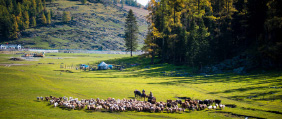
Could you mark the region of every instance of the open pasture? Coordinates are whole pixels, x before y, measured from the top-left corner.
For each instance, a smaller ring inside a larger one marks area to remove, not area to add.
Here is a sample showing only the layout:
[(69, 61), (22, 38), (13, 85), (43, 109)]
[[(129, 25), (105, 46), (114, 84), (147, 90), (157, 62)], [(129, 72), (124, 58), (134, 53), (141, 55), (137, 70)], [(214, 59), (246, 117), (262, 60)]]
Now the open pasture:
[[(65, 54), (56, 53), (52, 54), (46, 54), (46, 58), (39, 58), (27, 61), (16, 61), (8, 60), (12, 57), (20, 57), (20, 55), (8, 54), (0, 54), (0, 71), (0, 118), (202, 118), (243, 118), (247, 117), (252, 118), (263, 118), (282, 119), (282, 106), (281, 102), (282, 98), (282, 72), (275, 71), (259, 72), (255, 72), (245, 75), (230, 74), (202, 75), (193, 74), (191, 69), (184, 66), (175, 66), (168, 64), (148, 65), (149, 59), (145, 58), (135, 57), (131, 58), (126, 55), (76, 54)], [(84, 110), (65, 110), (61, 108), (55, 108), (47, 102), (35, 100), (37, 96), (54, 96), (59, 97), (64, 96), (82, 99), (96, 98), (105, 99), (109, 97), (117, 99), (131, 99), (135, 97), (133, 91), (136, 89), (140, 90), (145, 89), (147, 94), (152, 91), (158, 102), (170, 99), (175, 100), (179, 97), (190, 97), (194, 99), (220, 99), (227, 107), (223, 110), (219, 110), (187, 111), (182, 114), (138, 112), (116, 112), (112, 113), (104, 111), (98, 111), (96, 112)], [(89, 71), (77, 70), (74, 68), (61, 68), (62, 65), (75, 67), (84, 64), (94, 65), (103, 60), (107, 63), (124, 64), (122, 65), (137, 63), (141, 65), (125, 69), (124, 71), (117, 70)], [(24, 65), (8, 65), (6, 64), (22, 64)]]

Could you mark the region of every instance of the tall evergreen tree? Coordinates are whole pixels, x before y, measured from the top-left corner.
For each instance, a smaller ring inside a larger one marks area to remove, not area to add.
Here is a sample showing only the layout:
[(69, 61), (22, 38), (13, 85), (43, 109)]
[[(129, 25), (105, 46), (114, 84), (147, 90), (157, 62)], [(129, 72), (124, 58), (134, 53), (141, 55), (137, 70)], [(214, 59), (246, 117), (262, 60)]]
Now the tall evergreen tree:
[(31, 11), (31, 16), (34, 17), (36, 17), (37, 13), (37, 7), (36, 0), (31, 0), (31, 9), (30, 13)]
[(41, 0), (36, 0), (37, 4), (37, 13), (41, 13), (43, 11), (43, 7), (42, 2)]
[(14, 14), (14, 5), (12, 0), (9, 0), (8, 5), (8, 9), (10, 13), (10, 14)]
[(68, 23), (71, 19), (70, 12), (63, 11), (65, 12), (63, 12), (62, 22)]
[(138, 44), (137, 40), (138, 36), (138, 27), (137, 22), (132, 10), (130, 9), (126, 18), (125, 29), (125, 43), (126, 51), (130, 51), (132, 57), (132, 52), (135, 51), (136, 51)]
[(36, 22), (36, 17), (34, 17), (36, 16), (32, 17), (31, 27), (32, 25), (32, 27), (36, 27), (37, 23)]
[(51, 14), (49, 10), (47, 13), (47, 24), (51, 24)]
[(41, 23), (45, 25), (46, 23), (47, 25), (47, 20), (44, 13), (42, 13), (41, 18)]
[(27, 11), (25, 11), (23, 15), (24, 23), (23, 22), (24, 26), (23, 24), (24, 29), (30, 28), (29, 27), (29, 23), (30, 25), (29, 19), (29, 15)]
[(0, 5), (0, 36), (9, 37), (11, 25), (11, 16), (6, 6)]
[(13, 39), (17, 39), (18, 37), (18, 33), (19, 29), (18, 28), (17, 19), (15, 15), (12, 15), (12, 24), (13, 22), (12, 27), (10, 30), (10, 38)]

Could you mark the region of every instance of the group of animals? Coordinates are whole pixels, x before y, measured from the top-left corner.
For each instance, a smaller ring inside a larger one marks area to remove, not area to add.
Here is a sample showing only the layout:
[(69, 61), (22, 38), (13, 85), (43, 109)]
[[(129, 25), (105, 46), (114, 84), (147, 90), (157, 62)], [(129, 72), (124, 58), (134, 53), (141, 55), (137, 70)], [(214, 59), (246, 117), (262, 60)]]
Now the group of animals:
[[(92, 110), (94, 111), (98, 111), (105, 110), (111, 112), (137, 111), (138, 112), (157, 112), (178, 113), (182, 113), (186, 110), (192, 111), (197, 110), (202, 110), (209, 109), (207, 110), (218, 109), (224, 109), (225, 105), (221, 104), (221, 100), (208, 100), (210, 99), (204, 100), (193, 100), (189, 98), (185, 99), (183, 103), (182, 100), (167, 100), (167, 102), (156, 102), (156, 98), (154, 98), (151, 92), (150, 95), (144, 97), (148, 97), (148, 101), (139, 101), (135, 98), (136, 99), (124, 99), (120, 100), (120, 99), (109, 98), (105, 100), (97, 98), (98, 99), (84, 99), (78, 100), (78, 98), (69, 97), (60, 97), (58, 98), (51, 96), (43, 98), (42, 96), (37, 98), (38, 101), (44, 101), (42, 100), (49, 101), (51, 106), (52, 105), (55, 107), (60, 107), (62, 108), (76, 110), (74, 109), (80, 110), (85, 108), (90, 111)], [(135, 89), (134, 94), (139, 96), (140, 95), (135, 93)]]

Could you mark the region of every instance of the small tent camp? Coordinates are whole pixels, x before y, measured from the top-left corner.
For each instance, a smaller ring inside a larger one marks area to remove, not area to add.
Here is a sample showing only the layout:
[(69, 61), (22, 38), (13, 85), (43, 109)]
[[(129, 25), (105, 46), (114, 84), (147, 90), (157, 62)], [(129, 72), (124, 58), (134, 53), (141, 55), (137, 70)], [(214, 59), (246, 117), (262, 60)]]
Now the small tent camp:
[(98, 70), (106, 70), (110, 67), (107, 66), (109, 65), (104, 62), (101, 62), (98, 66)]

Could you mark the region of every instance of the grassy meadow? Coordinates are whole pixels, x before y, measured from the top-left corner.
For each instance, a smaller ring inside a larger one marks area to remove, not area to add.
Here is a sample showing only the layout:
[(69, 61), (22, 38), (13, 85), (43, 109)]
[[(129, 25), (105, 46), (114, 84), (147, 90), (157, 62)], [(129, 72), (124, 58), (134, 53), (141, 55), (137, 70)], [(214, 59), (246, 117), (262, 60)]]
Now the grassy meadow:
[[(227, 118), (259, 118), (282, 119), (282, 82), (282, 72), (275, 71), (259, 72), (253, 72), (246, 75), (240, 75), (228, 73), (224, 74), (208, 75), (205, 76), (201, 75), (193, 74), (191, 69), (184, 66), (175, 66), (168, 64), (149, 65), (149, 58), (137, 57), (130, 58), (129, 55), (122, 55), (86, 54), (48, 53), (45, 58), (35, 58), (31, 60), (19, 61), (14, 61), (8, 60), (12, 57), (20, 57), (20, 55), (14, 54), (0, 54), (0, 113), (0, 118), (95, 118), (143, 118), (199, 118), (197, 119), (212, 118), (220, 119)], [(175, 100), (178, 97), (190, 97), (194, 99), (221, 99), (223, 104), (228, 105), (235, 105), (235, 107), (227, 107), (223, 110), (219, 110), (187, 111), (182, 114), (138, 112), (116, 112), (112, 113), (104, 111), (92, 112), (85, 110), (65, 110), (61, 108), (50, 106), (48, 102), (35, 100), (37, 96), (51, 96), (59, 97), (63, 96), (74, 97), (81, 99), (99, 98), (104, 99), (111, 97), (117, 99), (127, 98), (128, 99), (133, 98), (135, 89), (141, 90), (145, 88), (147, 95), (151, 90), (158, 101), (165, 101), (169, 99)], [(118, 70), (90, 71), (77, 70), (69, 67), (79, 66), (79, 64), (88, 64), (93, 66), (102, 61), (109, 63), (116, 64), (139, 63), (139, 66), (128, 68), (122, 71)], [(185, 72), (190, 74), (187, 76), (164, 76), (163, 72), (170, 73)]]

